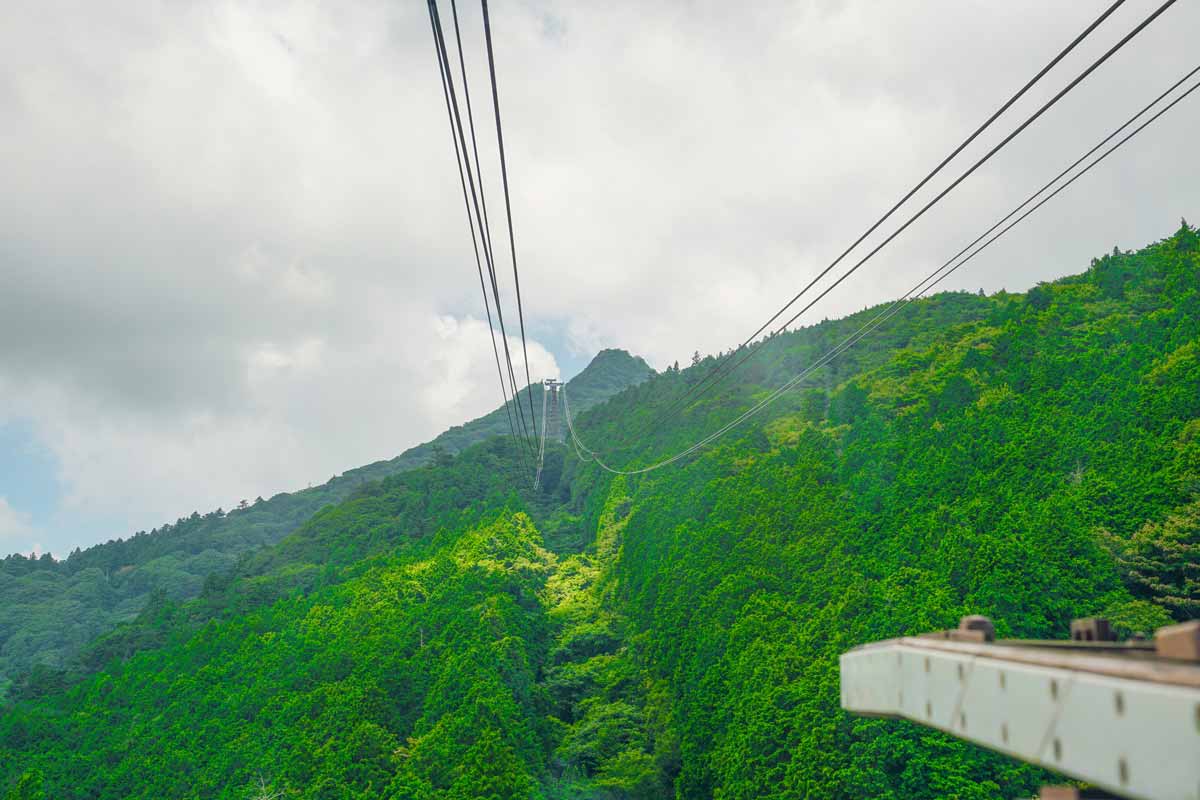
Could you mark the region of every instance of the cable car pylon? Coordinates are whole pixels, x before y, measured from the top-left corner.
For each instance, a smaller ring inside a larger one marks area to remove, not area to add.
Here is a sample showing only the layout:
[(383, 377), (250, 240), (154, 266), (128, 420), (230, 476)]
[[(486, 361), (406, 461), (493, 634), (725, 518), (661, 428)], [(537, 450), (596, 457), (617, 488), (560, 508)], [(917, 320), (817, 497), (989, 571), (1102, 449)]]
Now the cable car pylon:
[(535, 491), (540, 487), (540, 480), (543, 470), (546, 439), (548, 435), (556, 441), (561, 441), (561, 430), (559, 406), (559, 395), (562, 383), (555, 379), (551, 378), (543, 381), (541, 422), (542, 422), (539, 445), (537, 469), (534, 484)]

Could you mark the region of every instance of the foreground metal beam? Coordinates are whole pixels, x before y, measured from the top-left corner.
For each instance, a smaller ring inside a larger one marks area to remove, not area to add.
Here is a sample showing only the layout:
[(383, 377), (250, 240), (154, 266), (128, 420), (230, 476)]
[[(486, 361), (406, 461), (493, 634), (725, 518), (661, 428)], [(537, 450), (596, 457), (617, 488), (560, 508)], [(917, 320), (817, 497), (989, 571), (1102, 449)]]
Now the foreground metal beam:
[(1151, 644), (996, 642), (961, 640), (982, 637), (951, 632), (937, 637), (901, 638), (858, 647), (841, 656), (841, 705), (850, 712), (872, 716), (902, 717), (1106, 789), (1121, 796), (1146, 800), (1200, 800), (1200, 663), (1160, 658)]

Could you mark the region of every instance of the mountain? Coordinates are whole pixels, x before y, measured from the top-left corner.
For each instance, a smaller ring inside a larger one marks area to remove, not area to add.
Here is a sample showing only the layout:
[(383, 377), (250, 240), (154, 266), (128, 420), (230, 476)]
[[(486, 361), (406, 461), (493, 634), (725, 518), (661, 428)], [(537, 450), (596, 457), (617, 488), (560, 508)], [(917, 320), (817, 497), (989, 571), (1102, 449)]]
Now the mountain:
[[(157, 598), (136, 620), (90, 646), (83, 671), (41, 670), (22, 679), (0, 716), (0, 796), (65, 798), (257, 797), (438, 799), (479, 798), (1029, 798), (1048, 774), (901, 720), (851, 718), (838, 707), (837, 654), (865, 641), (950, 627), (965, 613), (987, 613), (1001, 636), (1065, 638), (1071, 618), (1103, 614), (1125, 634), (1195, 615), (1200, 598), (1193, 563), (1200, 539), (1200, 238), (1187, 225), (1160, 243), (1095, 259), (1085, 272), (1017, 294), (944, 293), (912, 304), (886, 326), (707, 449), (660, 470), (619, 477), (553, 443), (539, 491), (509, 477), (517, 453), (503, 436), (360, 487), (186, 602)], [(655, 375), (576, 416), (584, 443), (618, 466), (649, 466), (736, 416), (879, 312), (872, 310), (771, 338), (737, 376), (660, 421), (660, 412), (713, 368), (715, 359)]]
[[(452, 427), (431, 441), (409, 449), (395, 459), (380, 462), (346, 473), (360, 480), (378, 479), (402, 470), (428, 464), (438, 450), (451, 455), (490, 437), (509, 435), (508, 417), (503, 406), (490, 413), (464, 425)], [(599, 352), (583, 371), (566, 383), (572, 407), (578, 411), (585, 410), (629, 387), (644, 381), (655, 373), (644, 360), (619, 349), (606, 349)], [(518, 397), (524, 409), (533, 406), (535, 415), (540, 415), (543, 387), (538, 383), (520, 391)]]
[[(5, 678), (27, 670), (36, 664), (62, 668), (96, 637), (138, 616), (153, 595), (178, 602), (199, 595), (206, 581), (227, 574), (255, 550), (283, 539), (321, 508), (342, 501), (362, 485), (426, 464), (438, 453), (449, 455), (508, 430), (504, 407), (463, 425), (454, 427), (429, 442), (411, 448), (396, 458), (349, 470), (320, 486), (257, 500), (244, 508), (193, 515), (157, 529), (74, 552), (61, 562), (45, 555), (37, 559), (16, 555), (0, 560), (0, 698), (4, 693)], [(573, 405), (582, 411), (653, 374), (653, 370), (641, 359), (621, 350), (603, 350), (567, 385)], [(530, 395), (540, 415), (541, 384), (521, 390), (519, 397), (525, 405)]]

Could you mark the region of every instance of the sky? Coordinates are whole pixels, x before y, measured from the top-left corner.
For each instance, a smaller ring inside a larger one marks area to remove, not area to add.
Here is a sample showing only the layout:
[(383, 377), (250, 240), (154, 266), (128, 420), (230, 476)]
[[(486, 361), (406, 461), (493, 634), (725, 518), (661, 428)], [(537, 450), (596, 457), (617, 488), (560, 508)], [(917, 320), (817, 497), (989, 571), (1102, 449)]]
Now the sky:
[[(0, 485), (0, 552), (67, 552), (190, 514), (323, 482), (349, 468), (392, 456), (501, 402), (424, 2), (357, 1), (0, 2)], [(659, 367), (741, 342), (1101, 12), (1108, 0), (907, 3), (836, 0), (778, 3), (492, 0), (492, 25), (532, 377), (570, 377), (601, 347), (623, 347)], [(816, 322), (896, 297), (1194, 66), (1200, 2), (1176, 5), (799, 322)], [(1200, 100), (1191, 98), (953, 277), (946, 288), (1014, 291), (1086, 269), (1093, 255), (1143, 246), (1200, 217)], [(1130, 0), (915, 199), (930, 197), (1159, 5)], [(461, 3), (468, 76), (485, 122), (490, 111), (479, 7)], [(494, 137), (481, 136), (485, 185), (495, 209), (502, 208)], [(502, 270), (501, 287), (511, 303), (511, 274)]]

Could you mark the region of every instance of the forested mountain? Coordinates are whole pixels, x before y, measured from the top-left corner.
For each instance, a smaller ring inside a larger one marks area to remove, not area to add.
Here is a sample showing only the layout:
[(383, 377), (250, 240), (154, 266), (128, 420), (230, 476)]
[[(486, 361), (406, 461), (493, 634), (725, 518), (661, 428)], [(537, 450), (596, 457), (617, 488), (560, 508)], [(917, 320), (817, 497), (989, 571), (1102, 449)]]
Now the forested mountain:
[[(509, 431), (503, 406), (482, 417), (446, 431), (433, 440), (409, 449), (398, 457), (348, 471), (319, 486), (255, 501), (228, 512), (197, 513), (157, 529), (74, 552), (59, 562), (47, 554), (37, 558), (14, 555), (0, 560), (0, 699), (4, 694), (8, 677), (39, 664), (60, 669), (97, 636), (137, 617), (153, 594), (176, 602), (197, 596), (209, 577), (229, 574), (240, 560), (263, 546), (280, 541), (323, 507), (343, 500), (359, 488), (395, 473), (413, 469)], [(604, 350), (567, 384), (574, 403), (583, 410), (623, 389), (645, 380), (653, 372), (643, 360), (620, 350)], [(523, 404), (531, 398), (540, 414), (541, 384), (520, 391)]]
[[(913, 304), (884, 328), (748, 423), (684, 463), (630, 478), (613, 476), (561, 446), (550, 446), (541, 490), (528, 489), (507, 439), (494, 438), (418, 468), (364, 484), (184, 603), (160, 597), (134, 622), (97, 643), (74, 671), (27, 675), (0, 716), (0, 797), (105, 798), (248, 797), (445, 799), (472, 798), (1029, 798), (1045, 775), (1031, 768), (906, 722), (853, 718), (838, 710), (837, 654), (861, 642), (952, 626), (963, 613), (987, 613), (1003, 636), (1064, 637), (1072, 617), (1102, 613), (1126, 634), (1197, 614), (1200, 535), (1200, 239), (1186, 224), (1174, 236), (1136, 252), (1112, 251), (1081, 274), (1016, 294), (945, 293)], [(588, 445), (615, 465), (643, 466), (697, 439), (749, 406), (875, 314), (870, 311), (773, 338), (736, 377), (659, 423), (656, 413), (712, 369), (714, 359), (658, 375), (581, 414), (575, 426)]]

